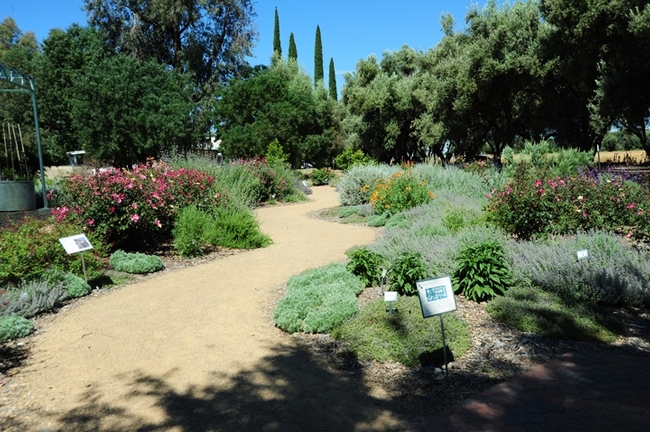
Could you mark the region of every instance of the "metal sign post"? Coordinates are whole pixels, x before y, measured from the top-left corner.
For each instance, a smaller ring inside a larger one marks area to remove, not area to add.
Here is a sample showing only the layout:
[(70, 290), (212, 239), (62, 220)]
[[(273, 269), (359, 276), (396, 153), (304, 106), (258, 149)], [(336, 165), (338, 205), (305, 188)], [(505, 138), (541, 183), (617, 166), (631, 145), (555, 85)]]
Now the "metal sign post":
[(447, 350), (443, 318), (443, 314), (457, 310), (454, 294), (451, 283), (451, 278), (447, 276), (417, 281), (416, 284), (423, 316), (425, 319), (436, 315), (440, 316), (442, 338), (443, 344), (443, 359), (445, 367), (445, 374), (447, 381), (449, 377), (448, 370), (448, 365), (446, 352)]
[(398, 298), (398, 293), (393, 291), (388, 291), (384, 292), (384, 301), (389, 303), (389, 317), (391, 317), (392, 319), (393, 309), (393, 304)]

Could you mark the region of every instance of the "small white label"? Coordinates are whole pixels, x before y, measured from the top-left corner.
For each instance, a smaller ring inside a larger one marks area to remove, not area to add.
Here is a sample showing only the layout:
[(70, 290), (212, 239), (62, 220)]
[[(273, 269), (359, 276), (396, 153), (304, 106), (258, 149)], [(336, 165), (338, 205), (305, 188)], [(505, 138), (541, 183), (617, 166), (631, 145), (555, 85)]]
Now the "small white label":
[(384, 292), (384, 301), (387, 302), (394, 302), (398, 300), (398, 293), (394, 291), (386, 291), (388, 292)]
[(62, 245), (67, 253), (70, 254), (81, 252), (87, 250), (93, 249), (92, 245), (84, 234), (79, 234), (71, 236), (68, 237), (60, 238), (59, 241)]
[(386, 269), (382, 269), (381, 279), (382, 277), (382, 279), (386, 277), (387, 273), (387, 270)]
[(589, 254), (588, 255), (588, 250), (584, 249), (586, 250), (581, 250), (577, 251), (577, 256), (578, 260), (580, 260), (588, 258)]

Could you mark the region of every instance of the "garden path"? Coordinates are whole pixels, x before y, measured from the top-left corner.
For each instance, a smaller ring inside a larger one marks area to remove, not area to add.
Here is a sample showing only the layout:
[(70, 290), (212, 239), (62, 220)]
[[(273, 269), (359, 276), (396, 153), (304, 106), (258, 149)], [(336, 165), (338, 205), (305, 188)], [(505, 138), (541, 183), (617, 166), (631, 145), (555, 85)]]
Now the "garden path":
[(338, 205), (338, 195), (332, 187), (315, 187), (308, 202), (262, 208), (256, 211), (262, 230), (275, 241), (270, 247), (233, 255), (196, 266), (151, 276), (103, 295), (90, 296), (60, 313), (29, 340), (30, 354), (26, 363), (12, 379), (11, 385), (21, 387), (20, 400), (11, 401), (17, 406), (29, 408), (30, 418), (16, 419), (27, 430), (123, 431), (128, 430), (159, 431), (227, 431), (384, 430), (405, 429), (414, 420), (408, 399), (391, 399), (380, 389), (367, 387), (360, 378), (322, 368), (287, 334), (274, 327), (272, 320), (273, 305), (279, 297), (289, 277), (304, 270), (345, 259), (345, 251), (352, 246), (370, 243), (379, 232), (374, 228), (333, 223), (309, 217), (310, 212)]

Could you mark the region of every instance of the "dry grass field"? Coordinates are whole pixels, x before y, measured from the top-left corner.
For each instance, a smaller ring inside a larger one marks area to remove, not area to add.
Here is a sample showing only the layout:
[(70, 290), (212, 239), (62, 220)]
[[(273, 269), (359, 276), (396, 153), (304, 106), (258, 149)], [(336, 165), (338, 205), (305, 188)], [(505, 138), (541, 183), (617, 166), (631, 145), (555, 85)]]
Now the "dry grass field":
[[(644, 150), (632, 150), (628, 151), (600, 151), (600, 163), (606, 163), (623, 164), (627, 163), (632, 164), (645, 164), (650, 163), (650, 159)], [(598, 153), (594, 157), (594, 162), (598, 162)]]

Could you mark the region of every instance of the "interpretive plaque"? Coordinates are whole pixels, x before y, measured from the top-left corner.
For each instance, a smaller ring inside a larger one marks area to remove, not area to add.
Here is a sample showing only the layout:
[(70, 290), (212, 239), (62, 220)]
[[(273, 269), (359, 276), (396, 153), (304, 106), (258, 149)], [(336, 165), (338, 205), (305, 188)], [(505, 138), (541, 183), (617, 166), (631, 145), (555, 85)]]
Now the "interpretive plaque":
[(427, 318), (453, 311), (457, 309), (455, 298), (451, 283), (450, 276), (443, 276), (441, 277), (417, 281), (416, 284), (420, 301), (423, 317)]

